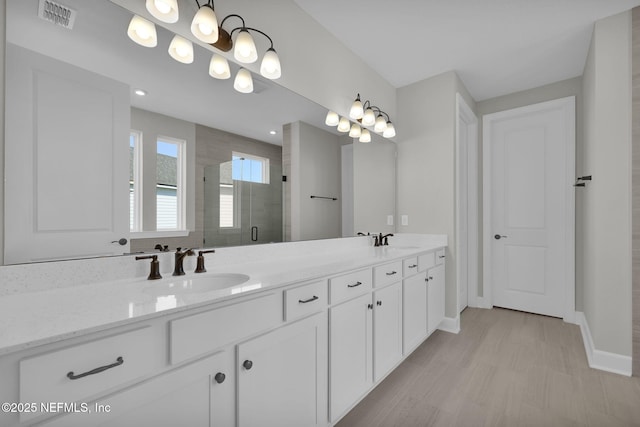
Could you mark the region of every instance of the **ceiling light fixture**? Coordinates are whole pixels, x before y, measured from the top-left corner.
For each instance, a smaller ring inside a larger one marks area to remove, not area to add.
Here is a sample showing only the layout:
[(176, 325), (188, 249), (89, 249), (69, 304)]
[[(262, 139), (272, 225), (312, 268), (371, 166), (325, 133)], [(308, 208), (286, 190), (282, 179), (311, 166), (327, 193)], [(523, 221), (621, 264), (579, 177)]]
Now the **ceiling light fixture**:
[(209, 71), (209, 75), (215, 78), (220, 79), (230, 79), (230, 68), (227, 59), (218, 54), (213, 54), (210, 62)]
[(360, 138), (361, 134), (361, 128), (358, 124), (354, 123), (351, 126), (349, 134), (350, 137), (355, 138)]
[(151, 22), (135, 14), (132, 18), (128, 27), (127, 33), (130, 39), (141, 46), (148, 47), (155, 47), (157, 44), (157, 35), (155, 25)]
[(359, 142), (363, 143), (367, 143), (371, 142), (371, 135), (369, 130), (367, 129), (362, 129), (361, 135), (359, 139)]
[(217, 42), (219, 37), (218, 22), (214, 9), (213, 0), (209, 0), (204, 4), (202, 5), (196, 0), (198, 6), (198, 10), (193, 18), (190, 29), (193, 35), (201, 41), (211, 44)]
[(333, 111), (329, 111), (326, 116), (325, 123), (328, 126), (337, 126), (339, 123), (340, 118), (338, 114), (337, 113)]
[(350, 131), (351, 125), (350, 121), (346, 118), (345, 117), (341, 117), (338, 124), (337, 129), (340, 133), (341, 132), (345, 133)]
[(146, 0), (146, 8), (149, 13), (154, 17), (159, 20), (166, 23), (174, 23), (178, 21), (179, 15), (177, 0)]
[(168, 51), (171, 57), (177, 61), (186, 64), (191, 64), (194, 59), (194, 55), (193, 46), (192, 42), (178, 35), (175, 35), (172, 40), (169, 47)]
[(236, 75), (234, 82), (234, 89), (241, 93), (253, 93), (253, 82), (251, 74), (248, 70), (244, 68), (240, 68)]
[(148, 93), (144, 90), (140, 89), (135, 89), (134, 92), (136, 95), (140, 96), (144, 96)]
[(364, 112), (363, 105), (360, 98), (360, 94), (357, 94), (357, 97), (353, 103), (350, 109), (350, 118), (355, 120), (362, 119)]

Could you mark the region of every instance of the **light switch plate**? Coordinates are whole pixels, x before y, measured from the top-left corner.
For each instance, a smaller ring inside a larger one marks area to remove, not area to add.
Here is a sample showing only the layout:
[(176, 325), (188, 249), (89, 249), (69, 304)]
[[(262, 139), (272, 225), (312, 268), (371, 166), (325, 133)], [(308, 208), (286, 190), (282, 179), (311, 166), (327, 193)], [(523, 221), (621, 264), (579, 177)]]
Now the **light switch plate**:
[(408, 215), (402, 215), (401, 218), (401, 222), (403, 226), (407, 226), (409, 222), (408, 217)]
[(387, 215), (387, 225), (392, 225), (394, 224), (394, 220), (393, 215)]

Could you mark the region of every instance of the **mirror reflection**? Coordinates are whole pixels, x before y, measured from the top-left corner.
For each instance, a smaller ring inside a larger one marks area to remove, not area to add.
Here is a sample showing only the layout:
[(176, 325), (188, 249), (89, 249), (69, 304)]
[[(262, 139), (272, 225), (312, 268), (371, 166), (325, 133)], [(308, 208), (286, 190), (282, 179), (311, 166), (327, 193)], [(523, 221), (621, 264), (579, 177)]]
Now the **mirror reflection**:
[[(323, 125), (326, 109), (259, 76), (253, 75), (254, 94), (241, 94), (233, 89), (233, 81), (212, 79), (207, 72), (212, 52), (194, 43), (194, 63), (187, 65), (174, 61), (167, 52), (173, 33), (157, 25), (158, 47), (151, 49), (134, 44), (125, 34), (133, 13), (105, 0), (66, 0), (65, 4), (77, 12), (72, 28), (63, 28), (38, 17), (38, 0), (7, 0), (6, 142), (5, 233), (5, 264), (99, 256), (154, 250), (156, 244), (171, 248), (237, 245), (353, 235), (353, 206), (346, 229), (341, 214), (353, 204), (354, 186), (343, 188), (341, 177), (353, 174), (353, 154), (343, 157), (344, 147), (351, 147), (351, 139)], [(240, 166), (261, 160), (263, 182), (254, 182), (252, 173), (234, 176), (234, 162)], [(330, 181), (339, 203), (307, 205), (310, 194), (325, 195), (324, 183)], [(312, 147), (300, 154), (300, 147), (310, 147), (310, 141), (323, 141), (331, 147), (323, 153)], [(333, 220), (331, 227), (315, 225)], [(233, 73), (240, 67), (230, 62)]]

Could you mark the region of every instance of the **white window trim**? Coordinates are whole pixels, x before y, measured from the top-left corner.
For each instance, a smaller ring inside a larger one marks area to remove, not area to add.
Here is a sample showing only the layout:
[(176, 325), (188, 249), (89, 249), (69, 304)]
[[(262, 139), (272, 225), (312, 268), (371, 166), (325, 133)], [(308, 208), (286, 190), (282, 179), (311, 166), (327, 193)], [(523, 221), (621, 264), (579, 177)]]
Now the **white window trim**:
[[(156, 226), (157, 232), (179, 232), (184, 231), (188, 236), (188, 231), (186, 227), (186, 196), (187, 192), (186, 161), (186, 151), (187, 140), (175, 138), (162, 135), (158, 135), (156, 141), (156, 148), (157, 146), (157, 142), (166, 142), (176, 144), (178, 149), (177, 176), (177, 186), (176, 190), (177, 202), (177, 229), (157, 229), (157, 223)], [(165, 235), (166, 236), (153, 236), (156, 237), (170, 237)]]
[(135, 136), (134, 149), (133, 169), (134, 191), (134, 209), (133, 228), (129, 231), (132, 233), (136, 233), (142, 230), (143, 207), (142, 198), (143, 178), (143, 158), (142, 154), (143, 140), (143, 135), (142, 131), (131, 129), (129, 134)]
[(244, 182), (252, 182), (256, 184), (270, 184), (270, 158), (264, 157), (237, 152), (232, 152), (232, 157), (239, 157), (250, 160), (258, 161), (263, 164), (262, 173), (262, 182), (246, 181)]

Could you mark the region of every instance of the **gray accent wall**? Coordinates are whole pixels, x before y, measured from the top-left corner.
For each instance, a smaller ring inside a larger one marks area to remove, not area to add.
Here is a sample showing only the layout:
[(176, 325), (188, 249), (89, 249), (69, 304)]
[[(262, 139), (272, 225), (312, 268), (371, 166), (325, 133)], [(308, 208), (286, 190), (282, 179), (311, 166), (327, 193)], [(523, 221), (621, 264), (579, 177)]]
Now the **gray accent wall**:
[(634, 376), (640, 376), (640, 7), (632, 9), (632, 89), (633, 93), (632, 118), (633, 127), (632, 132), (632, 259), (632, 359), (632, 370)]

